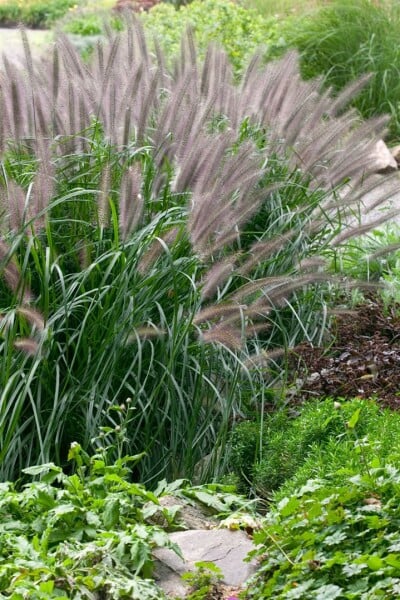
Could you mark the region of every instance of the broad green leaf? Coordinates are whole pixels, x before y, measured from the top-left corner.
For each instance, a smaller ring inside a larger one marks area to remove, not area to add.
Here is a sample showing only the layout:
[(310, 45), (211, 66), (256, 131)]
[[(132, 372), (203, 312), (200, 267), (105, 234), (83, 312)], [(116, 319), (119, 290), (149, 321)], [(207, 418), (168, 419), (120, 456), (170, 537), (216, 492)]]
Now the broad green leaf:
[(288, 500), (288, 501), (280, 510), (281, 515), (284, 517), (290, 516), (291, 515), (298, 511), (300, 504), (299, 500), (294, 496)]
[(324, 543), (329, 546), (331, 546), (339, 544), (344, 540), (346, 539), (347, 535), (345, 532), (339, 531), (337, 531), (333, 534), (328, 536), (324, 539)]
[(329, 584), (329, 585), (320, 586), (315, 596), (315, 600), (333, 600), (341, 596), (342, 592), (342, 588), (336, 585)]
[(396, 541), (389, 546), (388, 549), (389, 551), (394, 552), (400, 552), (400, 539), (397, 541)]
[(48, 473), (50, 471), (51, 471), (57, 474), (62, 472), (62, 469), (53, 463), (47, 463), (45, 464), (29, 467), (22, 469), (22, 472), (27, 474), (30, 475), (35, 476)]
[(139, 539), (135, 539), (130, 545), (130, 556), (132, 561), (132, 565), (136, 572), (139, 573), (143, 569), (145, 565), (150, 559), (151, 551), (149, 544)]
[(384, 567), (384, 560), (380, 557), (376, 555), (372, 555), (366, 560), (367, 564), (370, 569), (376, 571)]
[(120, 509), (120, 503), (119, 499), (115, 497), (110, 497), (112, 498), (107, 499), (105, 503), (103, 515), (102, 514), (103, 523), (106, 529), (111, 529), (119, 523)]
[(160, 529), (161, 530), (154, 530), (151, 535), (151, 539), (154, 544), (159, 547), (163, 547), (171, 545), (171, 541), (167, 533)]
[(44, 593), (48, 593), (50, 594), (53, 592), (54, 588), (54, 581), (50, 580), (46, 581), (44, 581), (39, 584), (39, 590)]
[(312, 479), (307, 481), (305, 485), (301, 487), (298, 493), (299, 496), (302, 496), (308, 493), (311, 493), (321, 488), (322, 484), (320, 480), (314, 479)]
[(293, 589), (285, 593), (285, 598), (288, 600), (296, 600), (298, 599), (301, 600), (308, 596), (304, 593), (308, 591), (307, 590), (313, 586), (313, 580), (309, 580), (304, 582), (300, 583)]
[(50, 509), (54, 507), (56, 502), (53, 495), (54, 488), (49, 488), (49, 491), (41, 490), (38, 491), (37, 496), (37, 501), (40, 505), (46, 509)]
[(318, 500), (315, 500), (308, 509), (308, 516), (310, 520), (313, 520), (321, 515), (324, 510), (325, 510)]
[(170, 494), (174, 492), (183, 488), (188, 485), (188, 480), (184, 479), (178, 479), (173, 481), (169, 483), (164, 479), (158, 483), (157, 487), (154, 493), (157, 497), (162, 494)]
[(78, 507), (74, 505), (69, 503), (70, 504), (60, 504), (54, 507), (51, 511), (51, 513), (58, 516), (62, 516), (76, 513), (80, 512)]
[(193, 490), (193, 497), (195, 498), (205, 505), (214, 509), (217, 511), (223, 512), (227, 510), (226, 504), (220, 500), (211, 493), (201, 490)]
[(348, 555), (345, 553), (339, 550), (337, 550), (332, 557), (327, 560), (325, 564), (326, 566), (330, 567), (337, 564), (341, 565), (345, 565), (348, 561)]
[(354, 412), (347, 423), (347, 427), (350, 429), (354, 429), (356, 425), (358, 422), (361, 410), (361, 408), (359, 408), (354, 411)]
[(98, 528), (100, 528), (101, 520), (96, 512), (92, 510), (90, 510), (85, 513), (85, 519), (88, 524), (94, 526)]
[(399, 569), (399, 574), (400, 572), (400, 555), (398, 554), (390, 554), (384, 558), (385, 563), (395, 568)]
[(366, 565), (364, 564), (349, 563), (349, 564), (343, 566), (342, 570), (345, 575), (350, 577), (354, 575), (358, 575), (360, 572), (366, 568)]

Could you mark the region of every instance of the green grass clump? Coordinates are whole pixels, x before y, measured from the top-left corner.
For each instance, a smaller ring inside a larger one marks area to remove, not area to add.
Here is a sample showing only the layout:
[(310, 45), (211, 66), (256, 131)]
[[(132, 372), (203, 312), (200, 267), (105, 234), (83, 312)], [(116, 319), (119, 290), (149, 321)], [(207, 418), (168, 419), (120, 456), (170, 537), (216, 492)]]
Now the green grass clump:
[[(398, 278), (396, 272), (399, 267), (400, 226), (394, 222), (373, 231), (357, 240), (353, 240), (334, 255), (332, 262), (332, 268), (336, 271), (344, 274), (348, 276), (360, 278), (370, 281), (379, 281), (383, 276), (388, 276), (395, 280)], [(386, 252), (388, 248), (392, 249), (391, 253)]]
[[(325, 290), (332, 277), (318, 255), (324, 247), (340, 245), (340, 218), (362, 198), (362, 189), (337, 198), (331, 190), (361, 172), (366, 185), (371, 179), (369, 150), (378, 124), (357, 126), (351, 114), (337, 111), (341, 101), (318, 95), (318, 84), (301, 81), (294, 54), (277, 64), (257, 65), (256, 58), (239, 86), (235, 85), (227, 56), (211, 47), (203, 64), (197, 62), (190, 33), (183, 41), (180, 59), (171, 74), (162, 53), (151, 54), (137, 19), (121, 34), (111, 34), (107, 43), (97, 46), (86, 64), (65, 35), (57, 39), (50, 56), (35, 64), (23, 33), (26, 69), (17, 69), (7, 61), (2, 91), (3, 121), (1, 185), (0, 296), (0, 477), (11, 480), (26, 466), (49, 462), (64, 464), (70, 443), (76, 441), (87, 450), (97, 449), (99, 428), (109, 446), (109, 436), (120, 433), (120, 454), (146, 453), (135, 473), (143, 482), (196, 476), (200, 479), (219, 476), (224, 471), (228, 430), (241, 414), (264, 406), (272, 379), (281, 376), (284, 350), (304, 340), (320, 340), (326, 323)], [(345, 229), (345, 240), (359, 233), (358, 226)], [(377, 193), (379, 203), (385, 199), (388, 181)]]
[[(106, 24), (116, 31), (124, 30), (124, 25), (123, 21), (119, 15), (115, 14), (107, 7), (97, 7), (90, 4), (78, 7), (73, 11), (66, 14), (64, 18), (60, 19), (58, 26), (65, 32), (74, 36), (88, 38), (87, 40), (82, 40), (81, 45), (86, 42), (87, 45), (94, 43), (90, 38), (96, 36), (95, 42), (99, 36), (104, 35)], [(79, 48), (79, 38), (75, 42)]]
[(79, 0), (25, 0), (22, 2), (15, 2), (7, 0), (0, 1), (0, 26), (7, 27), (12, 27), (21, 24), (33, 28), (47, 28), (52, 26), (54, 22), (64, 16), (70, 10), (75, 8)]
[(363, 74), (370, 73), (372, 78), (353, 103), (364, 118), (387, 113), (391, 115), (390, 132), (392, 138), (397, 139), (400, 135), (400, 81), (399, 77), (400, 59), (400, 50), (398, 42), (400, 35), (400, 14), (398, 2), (375, 2), (371, 0), (357, 0), (350, 2), (346, 0), (335, 0), (309, 16), (299, 20), (294, 18), (285, 33), (286, 41), (297, 48), (301, 54), (302, 74), (307, 78), (323, 75), (327, 85), (332, 86), (334, 90), (340, 90)]
[[(282, 497), (305, 483), (311, 477), (322, 477), (327, 470), (339, 472), (338, 479), (343, 476), (346, 469), (358, 464), (361, 450), (369, 459), (376, 455), (383, 458), (390, 456), (393, 451), (400, 451), (400, 416), (387, 410), (381, 410), (374, 401), (362, 400), (345, 401), (335, 405), (332, 399), (321, 401), (311, 401), (306, 403), (295, 417), (286, 410), (267, 417), (261, 427), (257, 422), (245, 422), (236, 426), (231, 435), (231, 452), (230, 465), (234, 473), (241, 478), (242, 489), (251, 489), (264, 498), (270, 498), (274, 491), (274, 497)], [(358, 414), (356, 431), (349, 431), (347, 425), (354, 414)], [(359, 439), (359, 451), (354, 451), (354, 438)]]
[[(197, 475), (200, 479), (224, 471), (225, 461), (221, 458), (233, 414), (251, 406), (262, 393), (257, 368), (250, 362), (247, 369), (244, 362), (260, 347), (292, 345), (308, 331), (311, 338), (319, 331), (323, 297), (314, 289), (308, 302), (300, 289), (291, 299), (291, 305), (274, 313), (265, 333), (238, 351), (245, 332), (222, 328), (221, 337), (215, 337), (216, 345), (202, 343), (208, 334), (205, 322), (198, 316), (202, 309), (202, 284), (210, 266), (192, 251), (187, 234), (186, 194), (172, 193), (168, 185), (153, 196), (158, 173), (150, 148), (130, 147), (117, 151), (104, 140), (96, 124), (84, 134), (91, 142), (89, 153), (63, 154), (63, 139), (56, 144), (47, 171), (51, 177), (49, 204), (40, 216), (29, 213), (29, 188), (44, 184), (37, 179), (38, 161), (30, 152), (8, 151), (3, 160), (3, 185), (26, 205), (25, 217), (12, 208), (2, 227), (6, 246), (2, 247), (5, 281), (1, 281), (0, 298), (6, 314), (0, 323), (1, 397), (0, 433), (2, 441), (0, 452), (1, 478), (9, 479), (27, 465), (53, 461), (64, 465), (69, 444), (75, 440), (87, 449), (97, 447), (96, 433), (101, 427), (105, 444), (126, 423), (127, 433), (121, 436), (119, 453), (147, 453), (136, 468), (141, 481)], [(291, 251), (277, 252), (272, 258), (256, 265), (255, 277), (273, 275), (290, 268), (294, 256), (308, 248), (295, 239)], [(143, 206), (133, 195), (131, 209), (123, 208), (121, 201), (130, 172), (134, 177), (138, 168), (142, 173)], [(231, 293), (240, 292), (240, 278), (235, 278), (218, 297), (223, 309)], [(256, 225), (262, 214), (254, 218), (243, 238), (243, 250), (254, 241)], [(264, 237), (280, 233), (283, 224), (263, 219)], [(269, 206), (281, 211), (287, 198), (284, 187)], [(281, 175), (290, 189), (290, 176), (283, 167)], [(309, 193), (310, 209), (320, 196)], [(127, 219), (129, 237), (123, 227)]]
[(246, 0), (242, 2), (248, 7), (255, 10), (264, 17), (279, 16), (279, 18), (291, 16), (293, 15), (300, 16), (311, 11), (324, 4), (324, 0), (302, 0), (300, 3), (299, 0)]
[[(26, 464), (54, 460), (63, 464), (69, 443), (76, 441), (89, 448), (100, 426), (104, 426), (104, 440), (127, 419), (129, 432), (121, 442), (123, 449), (148, 453), (139, 466), (142, 480), (166, 475), (171, 478), (191, 473), (203, 454), (210, 452), (228, 425), (230, 411), (240, 398), (243, 380), (239, 361), (228, 353), (202, 345), (192, 321), (201, 304), (198, 283), (203, 271), (202, 265), (190, 250), (186, 234), (184, 209), (169, 196), (164, 198), (164, 210), (146, 198), (146, 206), (138, 232), (125, 241), (118, 220), (124, 219), (115, 189), (120, 188), (123, 171), (129, 168), (129, 153), (113, 154), (99, 140), (99, 146), (92, 145), (90, 156), (78, 155), (63, 157), (54, 164), (58, 186), (53, 190), (54, 198), (46, 211), (47, 229), (32, 236), (9, 231), (6, 239), (12, 248), (14, 262), (24, 280), (25, 291), (2, 288), (1, 301), (11, 309), (1, 324), (1, 448), (2, 478), (9, 478)], [(101, 227), (97, 198), (108, 159), (113, 163), (108, 202), (112, 211), (111, 227)], [(22, 183), (28, 170), (36, 167), (27, 157), (9, 155), (4, 171)], [(147, 181), (142, 185), (151, 187), (151, 177), (155, 170), (145, 149), (134, 153), (146, 165)], [(20, 294), (36, 297), (35, 307), (18, 308)], [(34, 341), (33, 351), (23, 344), (28, 336)], [(112, 409), (114, 405), (127, 407), (128, 411)]]
[(331, 482), (329, 476), (334, 468), (327, 465), (324, 477), (307, 481), (304, 486), (283, 499), (271, 509), (260, 532), (255, 533), (254, 541), (261, 545), (255, 553), (261, 560), (261, 568), (250, 582), (244, 597), (249, 600), (280, 599), (307, 599), (322, 600), (338, 598), (367, 599), (372, 600), (382, 598), (394, 600), (400, 596), (400, 536), (399, 532), (400, 510), (400, 490), (399, 452), (395, 462), (381, 462), (377, 458), (349, 466), (348, 473)]

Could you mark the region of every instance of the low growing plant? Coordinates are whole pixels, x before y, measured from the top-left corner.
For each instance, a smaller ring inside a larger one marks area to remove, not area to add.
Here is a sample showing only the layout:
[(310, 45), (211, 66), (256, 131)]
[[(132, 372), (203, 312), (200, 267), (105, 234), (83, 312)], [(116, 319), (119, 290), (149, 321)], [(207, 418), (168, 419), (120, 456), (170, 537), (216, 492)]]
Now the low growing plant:
[(398, 455), (395, 464), (382, 462), (377, 458), (355, 468), (339, 482), (332, 483), (329, 471), (326, 478), (311, 480), (291, 495), (282, 499), (269, 513), (261, 530), (254, 534), (254, 541), (261, 546), (253, 555), (261, 559), (261, 566), (254, 579), (249, 582), (244, 598), (258, 600), (270, 598), (317, 600), (340, 598), (371, 600), (380, 598), (393, 599), (398, 598), (400, 591), (400, 577), (399, 491), (400, 477)]
[[(286, 409), (266, 417), (262, 424), (256, 421), (243, 422), (234, 428), (230, 437), (231, 452), (229, 466), (240, 479), (240, 489), (245, 490), (252, 489), (258, 496), (266, 498), (281, 498), (305, 484), (308, 479), (315, 477), (323, 477), (328, 470), (337, 473), (337, 484), (346, 473), (359, 465), (360, 459), (372, 460), (373, 457), (378, 457), (383, 461), (400, 452), (400, 416), (386, 409), (382, 410), (374, 400), (358, 400), (335, 402), (329, 398), (321, 401), (316, 399), (308, 402), (297, 411)], [(358, 415), (355, 427), (349, 428), (353, 415)]]
[(144, 27), (149, 36), (155, 36), (168, 57), (178, 56), (181, 38), (188, 26), (193, 29), (200, 55), (204, 56), (211, 41), (217, 43), (225, 50), (236, 73), (241, 72), (255, 52), (262, 47), (264, 57), (272, 57), (275, 48), (279, 43), (279, 22), (276, 17), (263, 18), (252, 10), (226, 0), (196, 0), (178, 10), (173, 9), (171, 5), (164, 3), (157, 4), (149, 13), (142, 15)]
[(154, 524), (152, 517), (155, 511), (162, 509), (169, 522), (180, 528), (172, 508), (160, 507), (159, 498), (164, 492), (179, 495), (179, 502), (183, 505), (195, 497), (198, 502), (205, 502), (219, 512), (229, 512), (237, 506), (244, 506), (244, 500), (221, 487), (214, 492), (207, 488), (192, 488), (184, 481), (171, 484), (161, 483), (155, 494), (131, 480), (132, 467), (144, 456), (123, 456), (113, 463), (108, 462), (109, 451), (103, 449), (90, 458), (78, 443), (73, 443), (68, 458), (75, 472), (68, 475), (53, 463), (26, 468), (23, 473), (38, 480), (25, 484), (20, 490), (17, 485), (7, 482), (0, 484), (0, 546), (2, 550), (0, 560), (0, 598), (28, 598), (39, 600), (57, 597), (67, 599), (90, 599), (100, 596), (106, 600), (124, 599), (159, 600), (166, 597), (152, 579), (154, 548), (168, 547), (180, 555), (179, 547), (172, 542), (165, 531)]
[(152, 571), (152, 548), (163, 546), (179, 551), (162, 530), (155, 526), (146, 524), (146, 503), (158, 503), (157, 498), (140, 485), (127, 482), (126, 476), (132, 466), (140, 457), (123, 458), (113, 465), (107, 465), (103, 456), (99, 454), (89, 460), (78, 444), (71, 446), (69, 458), (77, 463), (77, 473), (67, 476), (53, 463), (24, 470), (26, 474), (41, 477), (40, 481), (28, 484), (20, 492), (10, 483), (1, 483), (0, 498), (1, 525), (0, 534), (2, 553), (0, 561), (0, 589), (3, 597), (54, 598), (92, 598), (95, 593), (105, 598), (142, 598), (158, 600), (165, 597), (163, 593), (150, 579)]
[[(255, 12), (228, 0), (195, 0), (179, 7), (170, 2), (161, 2), (147, 12), (139, 14), (148, 38), (156, 38), (170, 64), (179, 57), (182, 35), (189, 26), (193, 31), (199, 55), (203, 58), (211, 41), (218, 44), (225, 50), (236, 73), (241, 72), (256, 50), (262, 47), (264, 57), (272, 58), (280, 43), (279, 22), (273, 15), (266, 19)], [(123, 20), (109, 11), (99, 11), (98, 7), (90, 5), (68, 13), (60, 23), (63, 31), (77, 35), (99, 35), (104, 33), (105, 22), (118, 31), (123, 25)]]
[(319, 7), (324, 4), (324, 0), (306, 0), (300, 4), (297, 0), (246, 0), (246, 6), (252, 8), (265, 17), (274, 16), (278, 15), (280, 19), (294, 15), (298, 18)]
[(223, 580), (223, 575), (220, 568), (211, 562), (204, 561), (195, 563), (196, 571), (186, 573), (181, 577), (191, 588), (190, 593), (185, 597), (189, 600), (211, 600), (215, 595), (217, 585)]
[[(372, 231), (357, 240), (352, 240), (345, 246), (333, 254), (332, 263), (332, 270), (337, 273), (341, 273), (346, 276), (361, 278), (366, 280), (386, 283), (379, 292), (387, 306), (393, 306), (393, 300), (397, 304), (400, 297), (399, 283), (400, 255), (399, 251), (400, 243), (400, 228), (396, 222)], [(389, 246), (393, 250), (389, 254), (387, 251)]]
[[(74, 44), (79, 48), (80, 45), (78, 36), (92, 38), (97, 41), (96, 37), (103, 36), (107, 26), (116, 31), (120, 31), (124, 29), (124, 22), (121, 16), (112, 12), (110, 6), (99, 6), (92, 3), (87, 3), (81, 6), (76, 6), (73, 10), (66, 13), (64, 17), (58, 21), (57, 26), (65, 32), (78, 37), (74, 39)], [(87, 41), (88, 47), (93, 46), (93, 39)]]
[[(373, 281), (378, 281), (383, 277), (393, 275), (393, 280), (395, 277), (393, 272), (398, 266), (399, 259), (400, 233), (400, 226), (396, 223), (391, 223), (378, 229), (373, 230), (359, 239), (351, 241), (338, 252), (336, 252), (332, 261), (332, 267), (336, 272), (340, 272), (347, 276), (360, 278)], [(393, 249), (393, 253), (387, 254), (388, 245)]]

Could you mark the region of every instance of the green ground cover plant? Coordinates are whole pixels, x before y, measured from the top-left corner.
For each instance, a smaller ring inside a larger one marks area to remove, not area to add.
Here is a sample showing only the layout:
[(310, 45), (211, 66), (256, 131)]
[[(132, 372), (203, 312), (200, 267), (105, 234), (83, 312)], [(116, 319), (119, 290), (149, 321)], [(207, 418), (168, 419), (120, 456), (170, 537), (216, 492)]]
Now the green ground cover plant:
[[(89, 599), (100, 597), (105, 599), (158, 600), (166, 597), (153, 580), (153, 550), (160, 547), (170, 548), (180, 555), (180, 548), (171, 541), (166, 530), (154, 524), (154, 514), (161, 512), (169, 531), (182, 528), (177, 509), (196, 499), (200, 503), (206, 503), (209, 510), (223, 514), (249, 505), (244, 500), (221, 486), (190, 487), (186, 481), (176, 481), (172, 487), (162, 481), (155, 492), (151, 492), (142, 485), (129, 481), (132, 468), (142, 457), (122, 457), (112, 464), (108, 460), (108, 451), (104, 448), (90, 458), (76, 442), (71, 446), (68, 457), (75, 473), (66, 475), (54, 462), (25, 469), (25, 475), (35, 479), (21, 488), (9, 482), (0, 484), (0, 548), (0, 598), (43, 600), (48, 598)], [(162, 495), (173, 492), (178, 504), (173, 507), (161, 506), (159, 500)]]
[[(392, 275), (395, 280), (394, 270), (398, 268), (398, 263), (399, 257), (398, 248), (400, 237), (400, 226), (396, 223), (391, 223), (378, 229), (373, 230), (358, 240), (353, 240), (339, 252), (335, 253), (332, 263), (333, 268), (337, 271), (342, 272), (348, 275), (374, 281), (378, 281), (386, 275)], [(389, 245), (394, 251), (388, 255), (385, 251)]]
[[(262, 425), (256, 421), (245, 421), (234, 428), (230, 437), (231, 453), (229, 465), (240, 482), (239, 486), (243, 491), (250, 490), (258, 496), (268, 499), (272, 497), (277, 498), (293, 493), (294, 489), (301, 487), (309, 479), (316, 477), (323, 477), (327, 471), (337, 474), (337, 483), (359, 463), (361, 450), (368, 461), (377, 456), (383, 461), (390, 458), (392, 452), (397, 455), (400, 451), (400, 417), (391, 411), (380, 409), (377, 403), (372, 400), (355, 399), (351, 401), (335, 402), (331, 399), (317, 400), (309, 401), (296, 412), (288, 408), (267, 416)], [(356, 430), (348, 430), (348, 423), (355, 412), (358, 416)], [(359, 448), (355, 452), (354, 445), (358, 439)]]
[(223, 579), (223, 575), (220, 569), (214, 563), (205, 561), (195, 563), (196, 571), (185, 573), (182, 577), (183, 580), (190, 585), (191, 591), (186, 597), (189, 600), (206, 600), (218, 593), (218, 586)]
[[(2, 163), (1, 318), (0, 466), (2, 479), (13, 479), (24, 467), (49, 462), (64, 463), (71, 442), (76, 441), (87, 450), (97, 448), (96, 432), (122, 431), (118, 455), (147, 453), (135, 468), (140, 482), (156, 482), (162, 475), (172, 479), (182, 476), (218, 477), (225, 468), (224, 447), (231, 424), (241, 413), (264, 406), (275, 358), (299, 340), (320, 338), (324, 323), (324, 285), (333, 279), (317, 256), (326, 245), (336, 247), (361, 231), (355, 226), (340, 232), (340, 222), (376, 181), (368, 176), (375, 133), (382, 133), (384, 121), (362, 124), (343, 109), (350, 91), (334, 100), (318, 93), (318, 83), (300, 81), (296, 55), (290, 54), (281, 62), (263, 67), (256, 56), (239, 84), (235, 83), (226, 54), (210, 46), (203, 64), (198, 62), (192, 36), (184, 38), (180, 61), (173, 72), (168, 70), (163, 52), (151, 56), (139, 21), (132, 21), (124, 34), (111, 34), (108, 43), (97, 46), (89, 64), (84, 63), (68, 39), (61, 34), (48, 61), (34, 62), (24, 37), (26, 70), (17, 69), (4, 59)], [(331, 190), (360, 176), (365, 184), (338, 195)], [(387, 187), (376, 200), (385, 201)]]
[[(396, 599), (400, 591), (399, 569), (400, 565), (399, 511), (399, 453), (393, 462), (382, 461), (377, 457), (364, 461), (361, 453), (358, 465), (352, 464), (339, 480), (336, 473), (328, 467), (323, 477), (309, 480), (300, 488), (282, 499), (271, 509), (260, 532), (255, 533), (254, 540), (262, 545), (255, 553), (261, 560), (261, 568), (249, 583), (244, 598), (261, 600), (265, 598), (306, 599), (325, 599), (341, 598), (370, 600), (381, 598)], [(359, 448), (356, 444), (353, 449), (356, 454)]]
[(17, 2), (10, 0), (1, 0), (0, 5), (0, 26), (5, 27), (14, 27), (22, 24), (27, 27), (36, 28), (49, 28), (59, 19), (65, 15), (68, 11), (76, 7), (78, 0), (23, 0)]
[(337, 90), (341, 90), (350, 82), (367, 73), (371, 74), (370, 82), (353, 103), (363, 117), (369, 117), (386, 113), (391, 114), (390, 133), (394, 141), (400, 137), (399, 116), (400, 88), (398, 75), (400, 60), (398, 41), (400, 29), (400, 14), (397, 2), (375, 2), (371, 0), (357, 0), (351, 3), (344, 0), (335, 0), (307, 17), (288, 21), (284, 36), (289, 45), (294, 45), (301, 53), (302, 73), (304, 77), (313, 77), (323, 75), (327, 84)]

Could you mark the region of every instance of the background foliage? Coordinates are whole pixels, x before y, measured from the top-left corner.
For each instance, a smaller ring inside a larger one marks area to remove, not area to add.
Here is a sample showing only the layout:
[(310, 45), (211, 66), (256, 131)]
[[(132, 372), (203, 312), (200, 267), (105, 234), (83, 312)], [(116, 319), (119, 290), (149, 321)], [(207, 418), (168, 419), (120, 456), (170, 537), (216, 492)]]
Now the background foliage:
[(289, 46), (294, 45), (301, 53), (302, 74), (306, 77), (313, 77), (323, 75), (327, 84), (337, 90), (343, 89), (348, 83), (367, 73), (371, 73), (371, 80), (364, 90), (354, 101), (354, 105), (365, 118), (386, 113), (391, 114), (390, 132), (393, 139), (399, 139), (400, 134), (399, 115), (400, 89), (399, 85), (400, 51), (397, 41), (400, 33), (400, 15), (398, 2), (375, 2), (371, 0), (357, 0), (350, 2), (343, 0), (335, 0), (304, 18), (289, 20), (284, 36)]
[(51, 26), (59, 19), (76, 6), (76, 0), (21, 0), (17, 2), (10, 0), (2, 0), (0, 3), (0, 25), (4, 27), (9, 27), (16, 26), (22, 23), (27, 27), (36, 28), (47, 28)]

